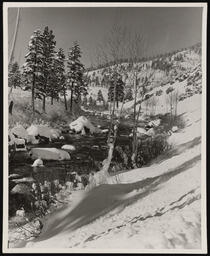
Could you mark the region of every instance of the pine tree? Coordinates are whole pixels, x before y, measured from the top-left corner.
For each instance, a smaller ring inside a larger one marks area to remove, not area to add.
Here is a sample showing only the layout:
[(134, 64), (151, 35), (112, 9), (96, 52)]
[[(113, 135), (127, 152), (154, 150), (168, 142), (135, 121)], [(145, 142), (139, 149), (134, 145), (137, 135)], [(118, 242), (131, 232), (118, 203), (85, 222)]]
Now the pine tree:
[(97, 101), (102, 102), (104, 102), (104, 98), (101, 90), (99, 90), (98, 93), (97, 97)]
[(70, 109), (72, 113), (73, 100), (76, 101), (78, 101), (82, 94), (85, 94), (87, 90), (87, 87), (86, 89), (87, 84), (83, 76), (84, 70), (84, 66), (81, 62), (80, 60), (81, 56), (81, 51), (79, 46), (77, 42), (74, 42), (73, 46), (70, 50), (68, 54), (67, 69), (68, 69), (67, 73), (68, 85), (70, 89), (71, 93), (70, 104)]
[(22, 86), (21, 85), (21, 74), (18, 63), (16, 62), (15, 62), (11, 64), (9, 68), (8, 81), (8, 86), (10, 87), (14, 87), (14, 88)]
[(26, 85), (25, 89), (27, 90), (31, 90), (32, 94), (32, 107), (33, 113), (35, 110), (35, 103), (34, 105), (35, 98), (41, 98), (42, 91), (40, 91), (40, 87), (41, 89), (43, 85), (43, 62), (44, 58), (43, 58), (42, 37), (41, 32), (40, 30), (36, 30), (31, 37), (29, 43), (28, 48), (29, 52), (27, 53), (25, 57), (26, 61), (23, 65), (23, 73), (24, 81)]
[(52, 30), (49, 30), (48, 26), (46, 26), (42, 35), (43, 39), (43, 54), (44, 58), (43, 67), (43, 85), (45, 85), (41, 88), (43, 99), (43, 106), (42, 108), (45, 113), (46, 98), (47, 96), (51, 96), (51, 100), (54, 96), (54, 87), (56, 83), (54, 82), (55, 80), (54, 67), (54, 59), (56, 40), (55, 42), (55, 37)]
[(109, 81), (110, 85), (108, 93), (108, 101), (111, 102), (116, 102), (116, 105), (118, 109), (118, 103), (123, 101), (124, 95), (124, 81), (123, 83), (121, 75), (116, 72), (114, 72), (111, 76)]
[(53, 88), (54, 92), (54, 97), (59, 97), (59, 92), (64, 98), (64, 102), (66, 111), (68, 109), (67, 105), (66, 94), (66, 89), (67, 91), (66, 84), (65, 66), (65, 57), (64, 52), (62, 48), (61, 47), (55, 55), (54, 64), (54, 73), (56, 77), (56, 86), (55, 84)]
[(129, 88), (126, 94), (125, 95), (125, 100), (131, 101), (132, 99), (133, 101), (133, 95), (132, 88)]

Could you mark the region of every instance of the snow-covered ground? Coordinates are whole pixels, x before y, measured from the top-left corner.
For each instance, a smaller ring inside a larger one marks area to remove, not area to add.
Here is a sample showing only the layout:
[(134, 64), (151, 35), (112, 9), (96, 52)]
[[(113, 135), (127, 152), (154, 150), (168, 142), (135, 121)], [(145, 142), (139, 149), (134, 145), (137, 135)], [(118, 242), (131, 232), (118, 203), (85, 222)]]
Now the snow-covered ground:
[(153, 249), (201, 249), (201, 130), (201, 95), (195, 95), (179, 103), (178, 114), (182, 114), (186, 124), (185, 128), (173, 134), (170, 139), (173, 144), (173, 149), (165, 155), (158, 157), (150, 166), (121, 173), (115, 176), (109, 178), (107, 183), (94, 188), (88, 192), (80, 192), (76, 198), (75, 203), (59, 210), (51, 215), (46, 222), (41, 236), (37, 239), (27, 243), (26, 247), (31, 248), (75, 248), (95, 250), (94, 249), (109, 251), (111, 249), (121, 250), (124, 249), (134, 250)]

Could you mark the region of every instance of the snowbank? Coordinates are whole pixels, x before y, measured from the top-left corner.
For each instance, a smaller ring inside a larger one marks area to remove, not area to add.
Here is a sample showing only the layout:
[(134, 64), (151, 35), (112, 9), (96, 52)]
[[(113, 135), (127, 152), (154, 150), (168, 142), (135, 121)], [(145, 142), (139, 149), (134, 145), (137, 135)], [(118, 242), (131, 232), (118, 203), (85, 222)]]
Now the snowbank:
[(63, 150), (54, 148), (32, 148), (30, 154), (31, 158), (34, 160), (38, 158), (40, 158), (44, 160), (69, 160), (70, 158), (70, 157), (69, 153)]
[(94, 126), (86, 117), (82, 116), (80, 116), (80, 117), (71, 123), (69, 125), (70, 129), (76, 132), (76, 133), (80, 133), (80, 132), (85, 135), (88, 130), (91, 134), (95, 133), (99, 133), (101, 132), (99, 128), (95, 127)]

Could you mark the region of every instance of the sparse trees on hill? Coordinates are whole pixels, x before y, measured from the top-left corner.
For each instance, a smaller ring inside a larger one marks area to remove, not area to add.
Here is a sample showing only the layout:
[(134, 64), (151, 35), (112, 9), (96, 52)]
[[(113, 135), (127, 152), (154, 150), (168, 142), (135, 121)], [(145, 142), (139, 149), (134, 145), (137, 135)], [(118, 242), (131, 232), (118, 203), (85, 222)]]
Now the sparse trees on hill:
[(21, 74), (19, 66), (17, 62), (15, 62), (11, 64), (9, 68), (8, 81), (8, 86), (10, 87), (14, 87), (14, 88), (22, 86), (21, 85)]
[(84, 73), (84, 66), (81, 62), (80, 60), (81, 56), (81, 51), (79, 46), (77, 42), (74, 42), (74, 44), (72, 48), (70, 50), (68, 54), (67, 67), (67, 76), (68, 88), (69, 86), (71, 92), (70, 105), (70, 109), (71, 113), (73, 111), (72, 106), (73, 108), (73, 100), (77, 101), (81, 95), (86, 93), (87, 89), (86, 87), (87, 85), (84, 81), (83, 75)]

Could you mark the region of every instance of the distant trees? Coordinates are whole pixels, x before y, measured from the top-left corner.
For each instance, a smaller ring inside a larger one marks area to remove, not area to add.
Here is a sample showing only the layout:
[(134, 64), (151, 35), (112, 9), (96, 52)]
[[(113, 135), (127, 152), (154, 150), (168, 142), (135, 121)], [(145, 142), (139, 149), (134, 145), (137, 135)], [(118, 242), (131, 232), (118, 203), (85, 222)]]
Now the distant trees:
[(8, 79), (8, 86), (10, 87), (14, 87), (14, 88), (22, 86), (21, 85), (21, 74), (19, 66), (17, 62), (15, 62), (11, 64), (9, 68)]
[(99, 90), (98, 93), (97, 97), (97, 101), (102, 102), (104, 102), (104, 98), (101, 90)]
[(71, 113), (73, 111), (72, 106), (73, 108), (73, 100), (78, 101), (82, 94), (85, 94), (87, 90), (87, 85), (84, 81), (84, 76), (83, 78), (84, 70), (84, 66), (81, 62), (80, 60), (81, 56), (81, 51), (78, 43), (76, 42), (75, 41), (71, 49), (69, 50), (67, 64), (67, 80), (68, 86), (71, 92), (70, 105), (70, 109)]
[(108, 92), (108, 101), (113, 103), (114, 104), (116, 103), (117, 110), (118, 109), (119, 103), (120, 101), (121, 103), (124, 99), (124, 85), (125, 85), (120, 74), (116, 72), (115, 72), (111, 75), (110, 80), (110, 84)]
[(125, 94), (125, 102), (126, 100), (129, 101), (133, 100), (133, 93), (132, 88), (129, 88)]

